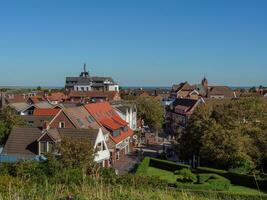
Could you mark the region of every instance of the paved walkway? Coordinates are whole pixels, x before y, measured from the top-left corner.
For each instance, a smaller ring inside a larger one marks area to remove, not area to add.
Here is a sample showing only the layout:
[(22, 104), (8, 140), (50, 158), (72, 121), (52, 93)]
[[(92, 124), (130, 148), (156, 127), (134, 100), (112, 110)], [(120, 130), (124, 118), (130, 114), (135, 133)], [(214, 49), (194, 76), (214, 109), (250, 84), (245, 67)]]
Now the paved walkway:
[(134, 168), (139, 162), (138, 156), (136, 151), (135, 151), (133, 152), (132, 152), (126, 155), (115, 163), (113, 167), (118, 170), (118, 174), (121, 175), (127, 174), (127, 173), (131, 172)]

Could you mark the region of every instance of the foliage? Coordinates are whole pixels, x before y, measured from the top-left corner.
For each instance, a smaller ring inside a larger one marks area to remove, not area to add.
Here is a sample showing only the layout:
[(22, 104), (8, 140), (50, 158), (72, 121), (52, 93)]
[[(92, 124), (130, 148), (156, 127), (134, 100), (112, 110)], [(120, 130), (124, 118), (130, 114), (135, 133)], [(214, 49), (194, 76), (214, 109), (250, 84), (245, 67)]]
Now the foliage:
[(127, 185), (135, 188), (139, 188), (140, 186), (144, 187), (161, 188), (167, 188), (168, 184), (169, 183), (165, 180), (160, 179), (159, 177), (151, 176), (152, 177), (148, 176), (131, 174), (127, 174), (118, 179), (118, 183), (122, 185)]
[(23, 121), (21, 119), (18, 115), (16, 115), (15, 111), (11, 107), (7, 106), (0, 112), (0, 145), (5, 143), (11, 130), (13, 126), (20, 125), (24, 125)]
[(190, 166), (189, 165), (179, 164), (176, 163), (171, 161), (161, 160), (153, 158), (150, 158), (149, 166), (165, 170), (175, 172), (173, 171), (179, 170), (184, 168), (188, 168), (189, 170)]
[(176, 175), (178, 175), (177, 181), (180, 182), (186, 182), (193, 183), (197, 181), (197, 176), (190, 171), (192, 170), (188, 169), (184, 168), (185, 169), (177, 170), (173, 173)]
[(150, 162), (150, 158), (149, 157), (145, 157), (141, 163), (139, 165), (137, 169), (136, 174), (142, 175), (143, 173), (143, 175), (146, 174), (147, 169), (149, 166)]
[(267, 190), (267, 179), (263, 179), (248, 175), (241, 174), (229, 172), (224, 170), (220, 170), (211, 168), (203, 167), (198, 167), (197, 169), (198, 173), (212, 173), (217, 174), (230, 180), (232, 184), (249, 187), (257, 189), (258, 187), (256, 183), (255, 178), (256, 178), (257, 182), (261, 190)]
[(94, 151), (92, 146), (89, 140), (85, 140), (79, 139), (81, 140), (76, 140), (65, 137), (64, 137), (61, 142), (58, 149), (61, 155), (59, 157), (60, 163), (61, 161), (62, 168), (82, 168), (86, 174), (93, 176), (99, 176), (99, 167), (95, 161), (94, 160)]
[(264, 165), (263, 161), (267, 156), (267, 122), (267, 102), (258, 98), (247, 98), (242, 99), (229, 101), (212, 102), (198, 107), (190, 119), (187, 127), (181, 138), (179, 138), (177, 148), (182, 159), (186, 160), (192, 158), (193, 155), (200, 156), (202, 162), (209, 163), (216, 168), (233, 169), (237, 168), (244, 173), (249, 173), (254, 169), (264, 171)]
[(143, 119), (145, 123), (152, 126), (156, 129), (160, 129), (162, 127), (163, 121), (164, 111), (160, 101), (152, 97), (140, 97), (135, 101), (137, 102), (138, 118), (139, 118)]

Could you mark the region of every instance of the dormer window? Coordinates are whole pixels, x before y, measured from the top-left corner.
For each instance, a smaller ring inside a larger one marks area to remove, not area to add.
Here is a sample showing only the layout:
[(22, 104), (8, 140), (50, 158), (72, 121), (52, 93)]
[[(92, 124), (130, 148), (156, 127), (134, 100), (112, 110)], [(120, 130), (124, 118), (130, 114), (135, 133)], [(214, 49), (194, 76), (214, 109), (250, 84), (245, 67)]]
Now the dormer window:
[(54, 144), (55, 143), (46, 141), (42, 141), (40, 142), (39, 143), (39, 150), (40, 154), (51, 153), (54, 151)]
[(59, 128), (65, 128), (65, 122), (59, 122)]

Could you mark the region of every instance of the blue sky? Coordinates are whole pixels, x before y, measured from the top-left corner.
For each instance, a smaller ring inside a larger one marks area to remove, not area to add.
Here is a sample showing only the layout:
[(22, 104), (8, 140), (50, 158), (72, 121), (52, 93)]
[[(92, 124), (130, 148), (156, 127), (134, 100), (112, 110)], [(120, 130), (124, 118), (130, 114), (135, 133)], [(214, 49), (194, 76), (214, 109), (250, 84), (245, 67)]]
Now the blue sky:
[(187, 80), (193, 83), (200, 82), (204, 74), (212, 85), (225, 85), (236, 86), (267, 85), (267, 1), (263, 0), (147, 0), (97, 0), (93, 1), (87, 0), (26, 0), (20, 1), (8, 0), (4, 1), (0, 0), (0, 85), (45, 86), (63, 86), (65, 77), (78, 75), (82, 69), (83, 63), (87, 63), (91, 74), (96, 75), (111, 76), (123, 86), (169, 86), (174, 83)]

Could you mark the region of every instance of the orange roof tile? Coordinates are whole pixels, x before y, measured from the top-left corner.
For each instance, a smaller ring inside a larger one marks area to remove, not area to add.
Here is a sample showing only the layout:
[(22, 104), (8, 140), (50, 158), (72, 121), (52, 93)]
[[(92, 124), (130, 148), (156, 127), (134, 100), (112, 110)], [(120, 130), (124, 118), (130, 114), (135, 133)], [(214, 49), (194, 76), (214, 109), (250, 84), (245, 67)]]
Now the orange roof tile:
[(112, 130), (116, 130), (121, 128), (122, 127), (121, 124), (117, 123), (113, 120), (109, 118), (104, 118), (106, 119), (101, 119), (100, 122), (102, 125)]
[(51, 101), (61, 101), (65, 99), (66, 97), (66, 95), (64, 93), (60, 92), (55, 92), (57, 93), (52, 93), (48, 96), (47, 97), (48, 100)]
[(117, 144), (128, 137), (134, 136), (132, 135), (134, 134), (133, 129), (132, 131), (129, 127), (128, 130), (124, 132), (125, 131), (121, 131), (121, 134), (119, 136), (115, 137), (114, 138), (111, 134), (110, 136), (113, 141)]
[(53, 116), (57, 115), (60, 110), (61, 109), (55, 108), (57, 109), (43, 108), (37, 108), (35, 109), (34, 110), (33, 115), (36, 116)]

